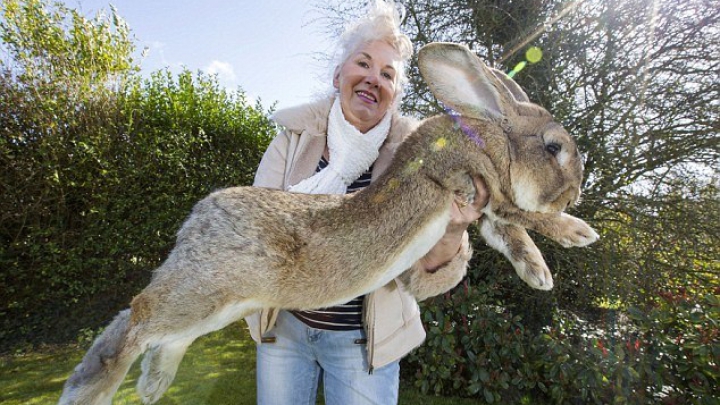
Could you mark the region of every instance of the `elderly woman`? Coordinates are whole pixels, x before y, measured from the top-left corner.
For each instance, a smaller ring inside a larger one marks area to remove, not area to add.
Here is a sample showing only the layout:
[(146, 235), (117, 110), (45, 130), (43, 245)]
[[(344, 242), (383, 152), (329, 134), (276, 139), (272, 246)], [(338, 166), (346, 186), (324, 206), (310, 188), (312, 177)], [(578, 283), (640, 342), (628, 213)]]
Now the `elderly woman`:
[[(302, 312), (266, 310), (247, 318), (251, 334), (257, 344), (257, 375), (258, 405), (315, 405), (318, 382), (323, 381), (325, 404), (397, 404), (399, 381), (399, 360), (424, 340), (425, 334), (416, 300), (443, 293), (456, 285), (463, 277), (471, 254), (466, 227), (480, 216), (479, 209), (488, 201), (485, 185), (477, 179), (478, 194), (471, 205), (453, 202), (453, 216), (444, 236), (426, 256), (408, 270), (414, 273), (408, 286), (396, 279), (375, 292), (337, 307)], [(414, 129), (417, 122), (398, 113), (406, 64), (413, 51), (408, 37), (399, 31), (399, 20), (394, 4), (379, 1), (371, 7), (369, 14), (347, 30), (340, 40), (341, 56), (333, 75), (334, 95), (322, 100), (277, 112), (273, 119), (285, 129), (272, 141), (261, 162), (255, 178), (254, 186), (289, 190), (293, 192), (326, 194), (354, 192), (369, 184), (387, 168), (399, 143)]]

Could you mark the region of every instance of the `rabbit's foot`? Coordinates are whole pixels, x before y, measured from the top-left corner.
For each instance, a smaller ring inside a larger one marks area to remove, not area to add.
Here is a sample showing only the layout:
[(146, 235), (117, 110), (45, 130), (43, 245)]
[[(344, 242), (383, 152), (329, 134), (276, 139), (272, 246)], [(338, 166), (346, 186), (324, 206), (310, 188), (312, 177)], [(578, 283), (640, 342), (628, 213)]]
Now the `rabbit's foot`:
[(583, 247), (595, 242), (599, 239), (598, 233), (584, 221), (565, 213), (561, 213), (557, 224), (558, 234), (553, 237), (553, 239), (564, 247)]
[(178, 341), (164, 344), (152, 347), (146, 352), (141, 365), (142, 372), (137, 385), (137, 391), (141, 399), (144, 404), (152, 404), (158, 401), (162, 395), (166, 392), (174, 379), (180, 362), (182, 359), (189, 344), (192, 343), (192, 339), (185, 341)]
[(174, 373), (170, 373), (160, 370), (156, 370), (149, 373), (143, 374), (137, 386), (137, 391), (143, 404), (152, 404), (158, 401), (162, 395), (166, 392), (175, 377)]

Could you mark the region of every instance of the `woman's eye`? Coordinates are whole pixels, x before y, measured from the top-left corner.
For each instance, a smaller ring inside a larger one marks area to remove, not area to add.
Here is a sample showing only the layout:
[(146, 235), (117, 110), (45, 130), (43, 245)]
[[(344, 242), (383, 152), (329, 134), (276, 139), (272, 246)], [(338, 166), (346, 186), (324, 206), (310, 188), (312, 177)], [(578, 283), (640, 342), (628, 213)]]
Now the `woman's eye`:
[(391, 74), (387, 73), (383, 73), (383, 77), (389, 80), (393, 80), (393, 76)]
[(367, 62), (361, 61), (357, 63), (359, 64), (358, 65), (364, 68), (369, 68), (369, 64)]

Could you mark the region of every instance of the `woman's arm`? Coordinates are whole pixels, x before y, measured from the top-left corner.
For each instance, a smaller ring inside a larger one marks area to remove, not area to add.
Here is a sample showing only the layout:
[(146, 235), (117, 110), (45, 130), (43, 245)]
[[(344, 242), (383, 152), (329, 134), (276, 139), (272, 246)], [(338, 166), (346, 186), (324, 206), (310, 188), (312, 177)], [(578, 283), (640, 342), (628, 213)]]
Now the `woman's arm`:
[(398, 278), (409, 292), (419, 301), (443, 293), (457, 285), (465, 275), (468, 263), (472, 255), (467, 229), (468, 225), (482, 216), (480, 210), (487, 204), (489, 197), (485, 183), (481, 178), (475, 178), (474, 182), (477, 191), (472, 204), (457, 200), (452, 202), (451, 222), (448, 226), (445, 234), (437, 244), (420, 260)]
[(290, 136), (287, 130), (277, 134), (268, 147), (262, 158), (255, 175), (253, 186), (277, 189), (282, 189), (285, 182), (285, 173), (288, 147)]

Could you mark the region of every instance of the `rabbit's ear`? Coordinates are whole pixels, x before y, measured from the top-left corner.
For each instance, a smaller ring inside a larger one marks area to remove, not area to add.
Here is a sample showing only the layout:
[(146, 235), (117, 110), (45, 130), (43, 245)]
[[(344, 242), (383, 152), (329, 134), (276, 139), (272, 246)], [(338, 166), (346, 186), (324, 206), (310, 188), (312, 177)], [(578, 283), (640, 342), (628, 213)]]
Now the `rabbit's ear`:
[(515, 102), (509, 91), (484, 63), (465, 46), (452, 43), (432, 43), (421, 48), (418, 54), (418, 62), (421, 74), (435, 97), (446, 105), (466, 116), (476, 118), (488, 118), (495, 119), (505, 117), (510, 110), (509, 103)]
[(517, 102), (530, 102), (529, 98), (522, 88), (509, 76), (503, 72), (495, 68), (491, 68), (491, 70), (497, 79), (499, 79), (505, 87), (505, 88), (512, 96)]

